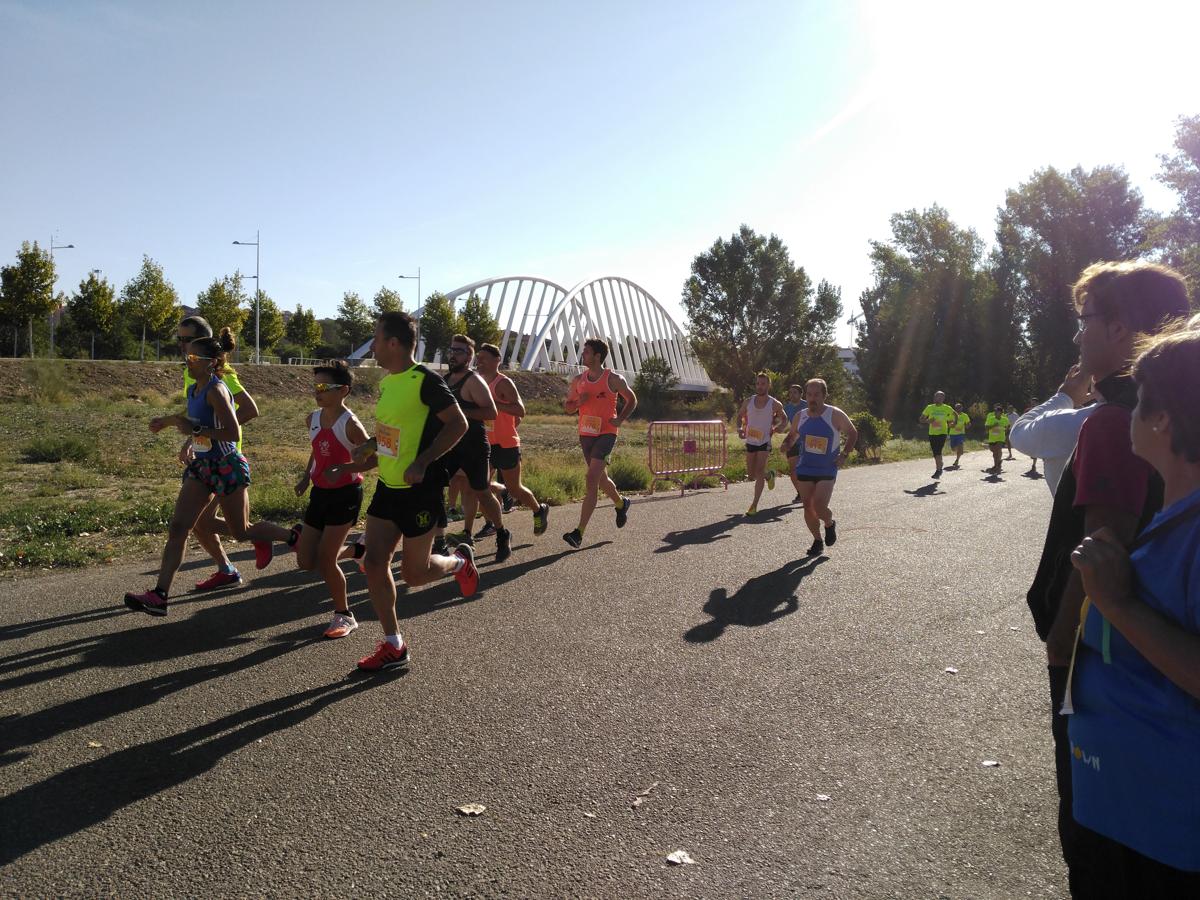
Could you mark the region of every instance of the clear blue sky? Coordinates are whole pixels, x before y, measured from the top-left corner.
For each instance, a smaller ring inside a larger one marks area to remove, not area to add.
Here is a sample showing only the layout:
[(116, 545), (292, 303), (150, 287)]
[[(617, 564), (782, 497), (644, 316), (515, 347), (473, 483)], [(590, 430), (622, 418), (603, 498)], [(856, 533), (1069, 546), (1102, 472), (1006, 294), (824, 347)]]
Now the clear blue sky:
[(231, 245), (262, 232), (262, 287), (285, 309), (300, 303), (331, 316), (345, 290), (369, 296), (386, 283), (415, 305), (415, 285), (395, 278), (421, 267), (425, 294), (494, 275), (539, 274), (569, 285), (589, 275), (622, 274), (645, 286), (685, 325), (678, 299), (693, 257), (742, 223), (780, 236), (812, 277), (840, 284), (848, 314), (869, 280), (868, 240), (887, 238), (890, 213), (937, 202), (988, 239), (1002, 194), (1042, 166), (1123, 164), (1154, 207), (1167, 209), (1172, 197), (1153, 181), (1159, 153), (1170, 151), (1175, 118), (1200, 112), (1192, 44), (1200, 17), (1192, 4), (1082, 2), (985, 4), (860, 2), (349, 3), (189, 3), (0, 1), (0, 187), (0, 258), (11, 259), (23, 239), (76, 244), (58, 254), (61, 290), (98, 268), (119, 287), (136, 272), (144, 253), (161, 262), (184, 302), (234, 268), (253, 275), (254, 250)]

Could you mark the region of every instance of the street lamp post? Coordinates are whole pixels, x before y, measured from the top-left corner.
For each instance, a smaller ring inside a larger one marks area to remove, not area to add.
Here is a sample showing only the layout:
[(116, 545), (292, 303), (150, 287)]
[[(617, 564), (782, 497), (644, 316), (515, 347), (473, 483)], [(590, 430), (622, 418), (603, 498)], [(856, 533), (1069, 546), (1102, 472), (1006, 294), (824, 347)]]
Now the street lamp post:
[(261, 296), (260, 265), (260, 232), (256, 230), (256, 242), (233, 241), (233, 245), (246, 246), (254, 246), (256, 250), (256, 275), (254, 276), (256, 283), (255, 306), (255, 364), (261, 364), (260, 340), (260, 318)]
[[(52, 266), (53, 278), (51, 287), (52, 301), (54, 300), (54, 286), (57, 280), (57, 272), (53, 269), (54, 253), (55, 249), (74, 249), (74, 245), (70, 243), (66, 245), (55, 245), (53, 234), (50, 243), (50, 255)], [(52, 310), (50, 316), (50, 356), (54, 357), (54, 347), (55, 325), (54, 311)], [(33, 355), (33, 346), (32, 323), (30, 329), (30, 346), (31, 358)]]
[(419, 308), (422, 301), (421, 294), (421, 268), (418, 266), (416, 275), (398, 275), (397, 277), (402, 280), (417, 280), (418, 284), (418, 290), (417, 305), (414, 309), (414, 314)]

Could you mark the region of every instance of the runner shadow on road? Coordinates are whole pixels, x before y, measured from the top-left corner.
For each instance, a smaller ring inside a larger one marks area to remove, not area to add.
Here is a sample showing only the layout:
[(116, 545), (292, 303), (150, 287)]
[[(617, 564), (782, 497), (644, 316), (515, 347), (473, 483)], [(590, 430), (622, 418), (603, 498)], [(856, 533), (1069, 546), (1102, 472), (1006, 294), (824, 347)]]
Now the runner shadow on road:
[(797, 611), (799, 604), (796, 594), (803, 579), (819, 565), (828, 560), (826, 556), (817, 556), (790, 562), (779, 569), (750, 579), (730, 597), (724, 587), (713, 590), (703, 608), (712, 618), (707, 622), (697, 625), (685, 632), (684, 639), (692, 643), (708, 643), (720, 637), (728, 626), (756, 627), (767, 624)]
[(917, 498), (921, 498), (945, 494), (945, 491), (939, 490), (940, 486), (940, 482), (935, 481), (914, 490), (905, 489), (904, 493)]
[(98, 824), (125, 807), (205, 774), (230, 754), (319, 714), (332, 704), (395, 679), (375, 678), (335, 682), (260, 703), (187, 731), (104, 755), (93, 761), (78, 765), (0, 798), (0, 866), (6, 865), (35, 849)]
[(655, 549), (654, 553), (665, 553), (675, 551), (685, 546), (707, 544), (713, 541), (732, 537), (728, 532), (740, 525), (751, 525), (780, 522), (791, 509), (790, 505), (761, 510), (754, 517), (748, 517), (743, 514), (729, 515), (724, 519), (692, 529), (673, 531), (663, 536), (663, 545)]

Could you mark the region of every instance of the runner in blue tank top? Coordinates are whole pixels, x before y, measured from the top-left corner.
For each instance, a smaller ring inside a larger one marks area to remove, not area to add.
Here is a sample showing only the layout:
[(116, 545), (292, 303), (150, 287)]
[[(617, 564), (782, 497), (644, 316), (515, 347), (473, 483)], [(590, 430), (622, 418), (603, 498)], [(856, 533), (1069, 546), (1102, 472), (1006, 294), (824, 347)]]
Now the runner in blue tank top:
[[(804, 504), (805, 521), (814, 539), (807, 555), (814, 556), (822, 554), (826, 543), (832, 545), (837, 541), (836, 525), (829, 506), (839, 467), (845, 463), (857, 440), (857, 430), (846, 414), (839, 408), (826, 404), (828, 388), (824, 379), (814, 378), (805, 384), (807, 408), (796, 413), (784, 443), (785, 452), (795, 444), (801, 450), (794, 470)], [(825, 536), (823, 541), (820, 528), (824, 522)]]

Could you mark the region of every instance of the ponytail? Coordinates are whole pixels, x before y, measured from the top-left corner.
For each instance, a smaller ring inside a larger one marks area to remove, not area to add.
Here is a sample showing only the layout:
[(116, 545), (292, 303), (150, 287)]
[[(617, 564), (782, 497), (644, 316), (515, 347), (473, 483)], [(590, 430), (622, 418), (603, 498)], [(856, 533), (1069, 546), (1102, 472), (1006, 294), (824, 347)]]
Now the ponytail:
[(236, 346), (236, 339), (229, 327), (223, 327), (217, 340), (223, 352), (227, 354), (233, 351)]

